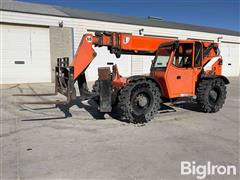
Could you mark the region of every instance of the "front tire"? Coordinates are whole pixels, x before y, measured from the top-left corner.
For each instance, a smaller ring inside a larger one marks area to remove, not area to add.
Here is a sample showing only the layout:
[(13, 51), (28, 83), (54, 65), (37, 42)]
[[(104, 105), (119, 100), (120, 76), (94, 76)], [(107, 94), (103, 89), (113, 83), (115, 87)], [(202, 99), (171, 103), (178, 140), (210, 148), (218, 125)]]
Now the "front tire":
[(121, 89), (119, 93), (118, 100), (118, 106), (122, 114), (123, 118), (124, 119), (129, 121), (133, 123), (144, 123), (150, 121), (154, 116), (160, 108), (161, 99), (160, 96), (161, 96), (160, 91), (156, 84), (153, 81), (149, 80), (138, 80), (131, 82)]
[(215, 78), (217, 79), (210, 79), (202, 80), (199, 84), (198, 86), (196, 96), (197, 94), (197, 101), (198, 103), (201, 107), (204, 112), (213, 113), (219, 111), (223, 106), (223, 105), (225, 102), (227, 92), (226, 90), (226, 86), (223, 80), (219, 78)]

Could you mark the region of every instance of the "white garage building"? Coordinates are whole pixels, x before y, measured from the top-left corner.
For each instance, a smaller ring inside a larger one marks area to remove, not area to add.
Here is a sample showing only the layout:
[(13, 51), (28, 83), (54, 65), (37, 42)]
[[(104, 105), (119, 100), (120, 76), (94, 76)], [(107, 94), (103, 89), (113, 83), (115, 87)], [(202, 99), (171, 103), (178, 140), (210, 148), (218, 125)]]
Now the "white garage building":
[[(240, 70), (240, 59), (239, 55), (240, 45), (240, 32), (223, 29), (191, 25), (187, 24), (175, 23), (157, 19), (128, 17), (96, 12), (79, 10), (61, 7), (7, 0), (2, 2), (0, 11), (1, 15), (0, 23), (1, 33), (1, 84), (42, 82), (50, 82), (54, 80), (54, 68), (57, 57), (72, 57), (77, 48), (83, 34), (88, 32), (101, 31), (112, 31), (129, 33), (137, 35), (142, 31), (142, 35), (147, 35), (165, 37), (169, 37), (175, 39), (198, 39), (219, 42), (222, 55), (224, 59), (223, 68), (223, 74), (227, 76), (239, 76)], [(107, 62), (113, 62), (118, 64), (121, 73), (125, 76), (148, 73), (149, 71), (152, 57), (123, 55), (119, 60), (109, 53), (106, 48), (96, 48), (98, 55), (88, 69), (86, 73), (88, 81), (93, 81), (97, 79), (97, 67), (102, 66), (106, 66)]]

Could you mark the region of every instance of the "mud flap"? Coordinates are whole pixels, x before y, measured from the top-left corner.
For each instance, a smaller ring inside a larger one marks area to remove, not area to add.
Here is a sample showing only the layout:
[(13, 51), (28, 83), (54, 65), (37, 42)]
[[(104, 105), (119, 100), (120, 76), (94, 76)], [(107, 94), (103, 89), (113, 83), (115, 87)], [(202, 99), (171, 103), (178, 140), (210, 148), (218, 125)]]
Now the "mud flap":
[(112, 110), (112, 105), (111, 107), (112, 98), (111, 100), (112, 94), (112, 85), (111, 76), (111, 72), (109, 67), (101, 67), (103, 68), (98, 68), (99, 80), (99, 94), (100, 98), (99, 109), (101, 112), (111, 112)]

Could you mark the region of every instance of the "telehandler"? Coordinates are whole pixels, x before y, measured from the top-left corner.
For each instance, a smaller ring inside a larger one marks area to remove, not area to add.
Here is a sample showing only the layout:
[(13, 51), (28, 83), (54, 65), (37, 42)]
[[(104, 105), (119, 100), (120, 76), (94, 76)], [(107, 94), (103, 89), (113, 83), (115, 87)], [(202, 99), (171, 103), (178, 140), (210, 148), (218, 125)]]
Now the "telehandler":
[[(99, 105), (100, 112), (111, 112), (113, 106), (118, 106), (123, 118), (133, 123), (143, 123), (151, 120), (160, 108), (162, 101), (175, 99), (181, 97), (191, 97), (196, 99), (202, 111), (210, 113), (219, 111), (222, 107), (226, 98), (226, 84), (229, 84), (229, 80), (221, 74), (223, 61), (218, 47), (218, 43), (196, 40), (175, 40), (168, 38), (131, 35), (132, 34), (113, 32), (96, 32), (95, 35), (89, 34), (83, 35), (82, 39), (74, 58), (70, 64), (68, 58), (57, 58), (56, 73), (55, 94), (60, 93), (67, 97), (67, 101), (37, 102), (24, 102), (28, 104), (65, 104), (69, 103), (76, 98), (75, 82), (78, 82), (78, 86), (81, 100), (83, 100), (95, 97)], [(154, 55), (155, 57), (152, 63), (149, 75), (140, 75), (128, 77), (124, 77), (120, 75), (116, 64), (109, 63), (108, 65), (112, 65), (112, 70), (108, 67), (102, 67), (98, 68), (99, 79), (94, 84), (92, 93), (88, 90), (85, 75), (84, 73), (96, 55), (93, 46), (98, 47), (106, 46), (111, 54), (115, 54), (118, 59), (122, 54), (137, 55)], [(21, 96), (31, 96), (26, 94)], [(40, 94), (44, 96), (49, 94)]]

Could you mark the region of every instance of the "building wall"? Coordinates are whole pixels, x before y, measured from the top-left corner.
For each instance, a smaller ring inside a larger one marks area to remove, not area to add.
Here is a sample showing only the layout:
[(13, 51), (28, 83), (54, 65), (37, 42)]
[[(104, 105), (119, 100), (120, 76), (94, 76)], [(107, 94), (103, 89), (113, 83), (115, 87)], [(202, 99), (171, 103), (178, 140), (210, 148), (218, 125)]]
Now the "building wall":
[[(221, 41), (228, 42), (235, 44), (236, 50), (237, 48), (239, 52), (240, 44), (240, 37), (226, 35), (209, 33), (184, 30), (153, 27), (143, 26), (129, 25), (117, 23), (113, 23), (97, 21), (89, 20), (77, 19), (73, 19), (74, 35), (74, 44), (78, 45), (81, 39), (82, 35), (88, 32), (88, 30), (112, 31), (131, 33), (139, 36), (139, 30), (144, 28), (143, 34), (158, 36), (163, 36), (181, 39), (199, 39), (208, 40), (216, 42), (220, 42), (220, 49), (223, 53), (228, 50), (224, 48), (226, 46), (221, 46)], [(132, 56), (131, 61), (131, 74), (129, 75), (144, 74), (149, 73), (151, 61), (154, 57), (144, 56)], [(232, 57), (234, 62), (230, 66), (236, 69), (236, 66), (240, 67), (240, 60), (239, 53)], [(223, 71), (224, 75), (229, 76), (239, 76), (240, 69), (233, 71)], [(92, 76), (92, 70), (90, 74), (87, 70), (87, 76), (91, 81), (94, 80), (95, 76)], [(224, 66), (229, 66), (228, 60), (229, 62), (228, 56), (224, 61)], [(103, 58), (101, 61), (103, 66), (106, 65), (106, 61)], [(74, 50), (76, 51), (77, 45)]]
[[(62, 20), (64, 27), (68, 27), (73, 28), (73, 41), (74, 51), (75, 53), (83, 35), (84, 34), (95, 30), (106, 31), (113, 31), (131, 33), (139, 36), (139, 30), (144, 28), (143, 34), (158, 36), (164, 36), (176, 38), (181, 39), (190, 39), (188, 38), (198, 39), (211, 40), (216, 42), (221, 41), (234, 43), (239, 45), (235, 46), (238, 48), (240, 43), (240, 37), (218, 34), (185, 30), (154, 27), (131, 25), (118, 23), (104, 22), (100, 21), (79, 19), (73, 18), (57, 17), (42, 15), (27, 14), (25, 13), (8, 12), (2, 11), (1, 22), (28, 24), (51, 26), (58, 26)], [(126, 73), (126, 75), (143, 74), (149, 72), (149, 68), (145, 67), (150, 65), (152, 57), (136, 56), (130, 56), (126, 57), (124, 56), (123, 58), (125, 62), (129, 61), (131, 62), (126, 63), (126, 68), (128, 72), (128, 70), (130, 65), (131, 71)], [(93, 73), (92, 69), (97, 69), (97, 66), (105, 66), (109, 60), (120, 63), (123, 61), (119, 60), (118, 61), (115, 57), (108, 53), (104, 50), (99, 50), (99, 57), (103, 52), (104, 56), (101, 56), (101, 59), (98, 58), (98, 62), (93, 62), (90, 69), (86, 73), (87, 78), (90, 82), (96, 79), (96, 71)], [(239, 56), (234, 62), (240, 67), (240, 61)], [(124, 71), (124, 65), (121, 65), (123, 70)], [(226, 74), (227, 76), (231, 76), (231, 74)], [(124, 72), (122, 74), (125, 75)], [(220, 47), (221, 50), (221, 44)]]
[(56, 60), (57, 58), (68, 57), (71, 59), (73, 58), (73, 29), (70, 27), (65, 27), (61, 28), (57, 26), (50, 26), (50, 45), (51, 63), (51, 73), (52, 77), (51, 78), (53, 83), (55, 80), (55, 67), (57, 64)]

